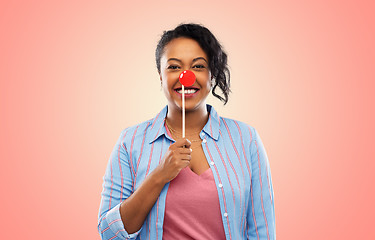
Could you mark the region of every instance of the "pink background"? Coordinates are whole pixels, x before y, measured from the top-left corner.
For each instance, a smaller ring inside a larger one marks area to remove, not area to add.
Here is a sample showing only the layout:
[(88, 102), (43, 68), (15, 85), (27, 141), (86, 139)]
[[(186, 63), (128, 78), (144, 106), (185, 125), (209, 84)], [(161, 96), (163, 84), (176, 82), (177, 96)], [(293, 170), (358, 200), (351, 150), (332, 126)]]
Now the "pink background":
[(226, 107), (213, 97), (208, 100), (221, 115), (246, 122), (257, 129), (267, 150), (271, 166), (275, 195), (276, 218), (278, 239), (375, 239), (374, 216), (375, 148), (374, 144), (375, 102), (375, 32), (374, 1), (282, 1), (278, 3), (267, 1), (193, 1), (164, 0), (153, 1), (0, 1), (0, 129), (1, 239), (100, 239), (96, 229), (102, 181), (108, 159), (121, 130), (129, 126), (151, 118), (167, 103), (160, 86), (154, 60), (154, 50), (163, 30), (171, 29), (181, 22), (196, 22), (204, 24), (216, 35), (228, 53), (232, 76), (232, 94)]

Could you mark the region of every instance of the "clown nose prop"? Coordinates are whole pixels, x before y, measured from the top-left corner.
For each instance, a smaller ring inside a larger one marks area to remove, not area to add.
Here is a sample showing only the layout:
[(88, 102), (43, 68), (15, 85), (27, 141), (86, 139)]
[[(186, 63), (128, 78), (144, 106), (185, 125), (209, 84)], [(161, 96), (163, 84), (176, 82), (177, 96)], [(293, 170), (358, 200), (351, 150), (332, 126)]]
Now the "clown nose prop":
[(185, 136), (185, 87), (188, 87), (193, 85), (196, 79), (196, 77), (194, 73), (192, 71), (188, 70), (185, 70), (180, 74), (179, 79), (179, 80), (182, 85), (182, 138), (186, 137)]
[(187, 70), (183, 71), (180, 75), (179, 80), (182, 85), (186, 87), (192, 86), (194, 83), (196, 78), (195, 74), (191, 71), (190, 70)]

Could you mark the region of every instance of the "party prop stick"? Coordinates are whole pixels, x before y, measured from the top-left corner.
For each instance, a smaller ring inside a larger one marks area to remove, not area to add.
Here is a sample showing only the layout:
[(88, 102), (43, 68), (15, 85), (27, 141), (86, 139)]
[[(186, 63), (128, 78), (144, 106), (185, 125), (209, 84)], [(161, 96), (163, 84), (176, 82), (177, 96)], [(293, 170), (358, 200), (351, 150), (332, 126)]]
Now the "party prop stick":
[(179, 80), (182, 85), (182, 109), (183, 107), (182, 114), (182, 138), (186, 137), (185, 136), (185, 86), (188, 87), (193, 85), (195, 81), (196, 78), (194, 73), (192, 71), (188, 70), (184, 70), (180, 75)]
[(185, 136), (185, 95), (184, 91), (185, 93), (184, 85), (182, 85), (182, 109), (183, 107), (182, 116), (182, 138), (186, 137)]

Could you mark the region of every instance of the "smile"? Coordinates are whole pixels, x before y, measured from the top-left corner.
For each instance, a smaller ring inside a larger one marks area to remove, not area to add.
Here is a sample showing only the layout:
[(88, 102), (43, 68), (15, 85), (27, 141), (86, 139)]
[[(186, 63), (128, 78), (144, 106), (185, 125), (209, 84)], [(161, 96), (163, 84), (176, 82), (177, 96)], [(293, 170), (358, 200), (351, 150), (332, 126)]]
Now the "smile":
[[(198, 91), (197, 89), (185, 89), (184, 93), (187, 94), (192, 94)], [(179, 93), (182, 94), (182, 89), (180, 89), (176, 91)]]
[[(196, 95), (196, 94), (199, 90), (200, 89), (192, 88), (187, 88), (189, 89), (185, 89), (184, 93), (186, 98), (192, 97)], [(179, 96), (182, 96), (182, 88), (178, 88), (174, 90)]]

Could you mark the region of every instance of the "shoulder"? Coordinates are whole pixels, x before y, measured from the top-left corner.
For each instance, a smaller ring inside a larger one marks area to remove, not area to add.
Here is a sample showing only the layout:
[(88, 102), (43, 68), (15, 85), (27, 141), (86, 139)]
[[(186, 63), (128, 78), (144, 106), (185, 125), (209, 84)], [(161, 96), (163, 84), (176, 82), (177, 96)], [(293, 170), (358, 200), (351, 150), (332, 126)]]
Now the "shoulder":
[(251, 142), (255, 136), (256, 132), (255, 128), (250, 124), (235, 119), (224, 117), (220, 117), (220, 131), (223, 132), (227, 132), (234, 138), (239, 138), (246, 142)]
[(122, 144), (127, 147), (128, 146), (133, 143), (137, 143), (137, 145), (140, 140), (141, 142), (150, 128), (155, 126), (153, 126), (154, 120), (154, 118), (147, 120), (137, 124), (127, 127), (121, 131), (120, 137), (121, 141), (121, 145)]

